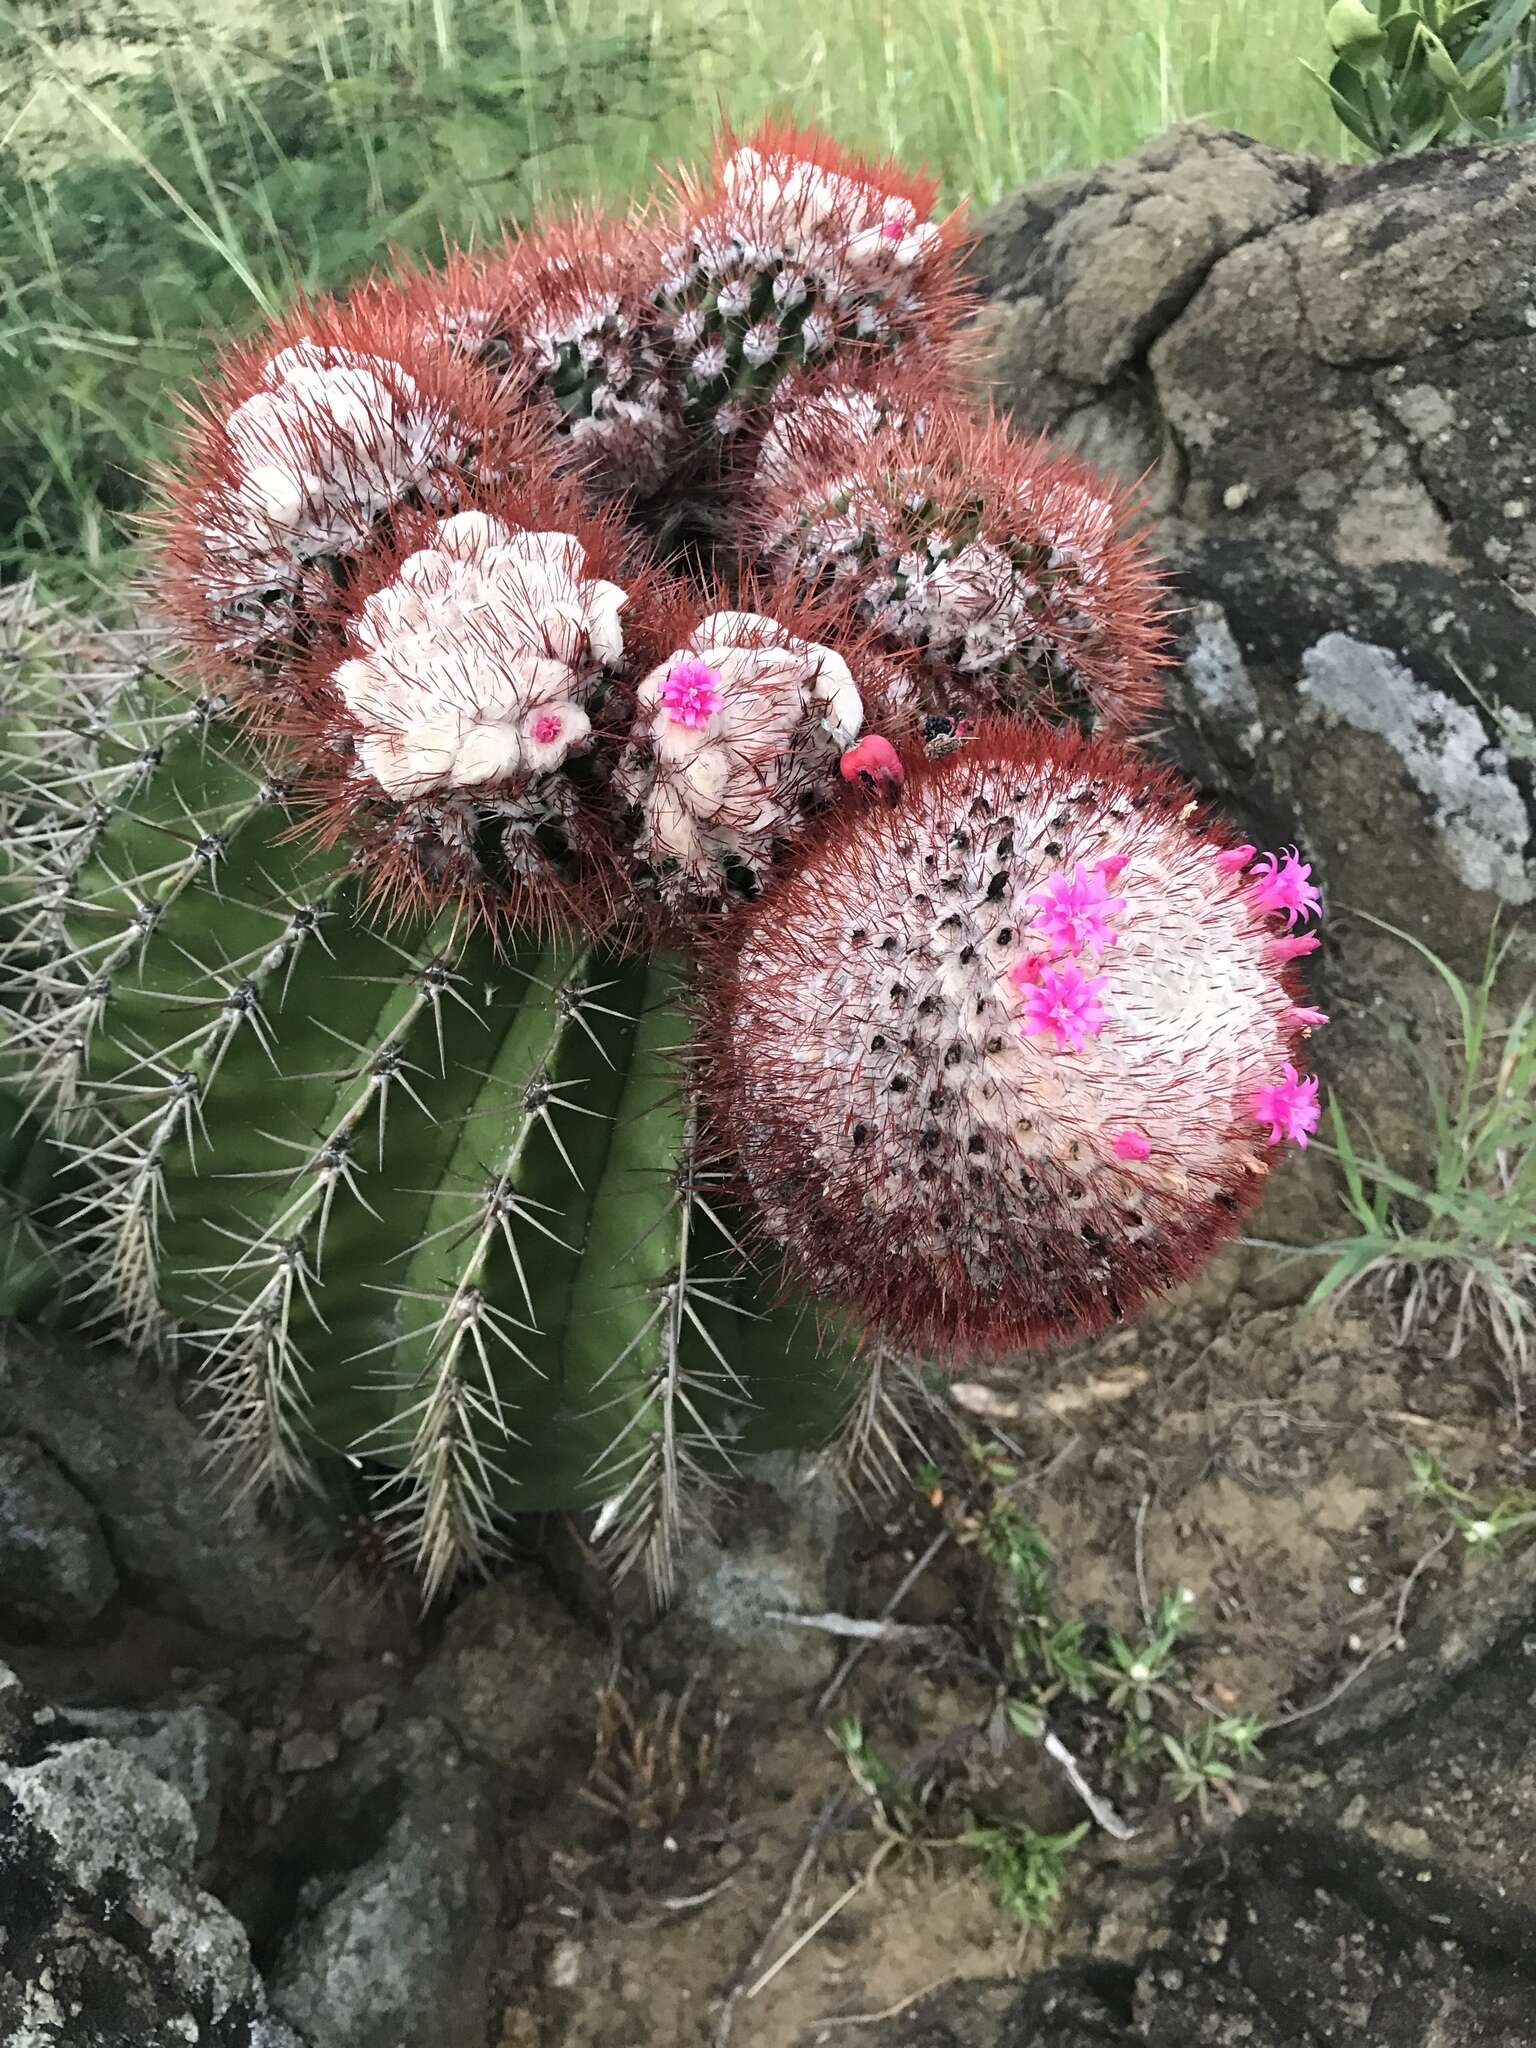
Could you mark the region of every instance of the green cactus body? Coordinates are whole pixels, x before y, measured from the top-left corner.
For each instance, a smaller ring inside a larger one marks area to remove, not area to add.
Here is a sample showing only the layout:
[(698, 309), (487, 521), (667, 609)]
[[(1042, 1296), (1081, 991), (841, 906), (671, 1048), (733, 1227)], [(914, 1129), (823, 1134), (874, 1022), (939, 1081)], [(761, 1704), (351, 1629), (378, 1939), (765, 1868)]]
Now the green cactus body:
[[(326, 1451), (359, 1454), (385, 1473), (383, 1510), (432, 1591), (494, 1546), (498, 1515), (528, 1508), (599, 1506), (619, 1564), (643, 1564), (662, 1587), (690, 1480), (707, 1489), (740, 1449), (821, 1439), (854, 1396), (847, 1352), (807, 1318), (755, 1295), (726, 1212), (692, 1146), (681, 1064), (690, 1031), (676, 962), (613, 957), (585, 940), (495, 939), (442, 921), (381, 928), (357, 915), (358, 879), (341, 855), (316, 850), (216, 701), (192, 705), (153, 679), (120, 692), (94, 743), (33, 783), (56, 850), (51, 930), (27, 923), (25, 945), (50, 957), (12, 1039), (22, 1085), (55, 1108), (70, 1169), (61, 1234), (104, 1319), (138, 1343), (175, 1330), (204, 1358), (209, 1429), (246, 1487), (295, 1483)], [(32, 855), (12, 855), (13, 897)]]

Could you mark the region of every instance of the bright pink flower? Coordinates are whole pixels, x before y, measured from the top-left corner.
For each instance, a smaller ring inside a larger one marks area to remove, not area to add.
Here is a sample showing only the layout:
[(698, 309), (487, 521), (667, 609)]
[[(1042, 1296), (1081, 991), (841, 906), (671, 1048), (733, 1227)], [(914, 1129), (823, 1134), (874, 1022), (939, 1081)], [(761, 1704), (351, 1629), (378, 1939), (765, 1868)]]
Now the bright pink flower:
[(1085, 977), (1075, 963), (1069, 961), (1063, 967), (1042, 966), (1035, 982), (1024, 989), (1025, 1007), (1020, 1030), (1027, 1037), (1050, 1031), (1058, 1046), (1081, 1052), (1087, 1037), (1101, 1032), (1106, 1016), (1096, 997), (1105, 984), (1107, 976)]
[(1292, 1062), (1286, 1062), (1283, 1069), (1284, 1080), (1262, 1086), (1255, 1091), (1251, 1104), (1252, 1113), (1259, 1122), (1271, 1124), (1267, 1141), (1272, 1147), (1288, 1137), (1303, 1149), (1307, 1147), (1308, 1135), (1317, 1128), (1320, 1117), (1317, 1078), (1302, 1078)]
[(1328, 1014), (1316, 1008), (1297, 1006), (1290, 1009), (1287, 1016), (1288, 1023), (1299, 1028), (1309, 1029), (1324, 1026), (1329, 1022)]
[(706, 726), (721, 702), (722, 680), (718, 672), (698, 657), (682, 656), (673, 663), (660, 686), (660, 704), (674, 722), (692, 730), (700, 730)]
[(1311, 865), (1302, 861), (1294, 845), (1279, 856), (1269, 853), (1261, 854), (1249, 881), (1256, 906), (1265, 914), (1284, 913), (1288, 930), (1294, 926), (1298, 917), (1308, 917), (1321, 909), (1320, 894), (1310, 880)]
[(1143, 1160), (1150, 1156), (1151, 1148), (1150, 1142), (1142, 1132), (1132, 1127), (1117, 1133), (1112, 1142), (1112, 1148), (1117, 1158), (1125, 1160)]
[(548, 712), (536, 716), (532, 726), (532, 738), (539, 745), (550, 745), (560, 737), (563, 723), (557, 713)]
[(1223, 850), (1216, 857), (1216, 865), (1223, 873), (1237, 873), (1242, 871), (1254, 857), (1257, 849), (1252, 845), (1247, 844)]
[(1026, 898), (1027, 903), (1040, 906), (1028, 929), (1039, 933), (1060, 954), (1076, 954), (1089, 947), (1101, 950), (1114, 943), (1117, 935), (1109, 929), (1107, 918), (1125, 908), (1125, 899), (1108, 895), (1108, 877), (1100, 870), (1075, 867), (1069, 875), (1058, 875)]
[(1289, 935), (1275, 938), (1269, 941), (1267, 951), (1270, 959), (1282, 962), (1312, 953), (1318, 949), (1321, 941), (1316, 933), (1297, 935)]

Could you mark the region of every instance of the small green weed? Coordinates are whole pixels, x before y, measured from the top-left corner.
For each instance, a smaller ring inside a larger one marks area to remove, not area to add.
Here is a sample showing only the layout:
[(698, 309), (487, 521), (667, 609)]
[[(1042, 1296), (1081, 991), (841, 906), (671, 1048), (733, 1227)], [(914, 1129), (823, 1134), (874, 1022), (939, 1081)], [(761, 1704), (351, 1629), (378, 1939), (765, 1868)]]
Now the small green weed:
[(1425, 1185), (1410, 1178), (1358, 1143), (1337, 1097), (1329, 1101), (1334, 1150), (1344, 1176), (1344, 1202), (1357, 1228), (1352, 1234), (1314, 1247), (1330, 1261), (1310, 1298), (1313, 1305), (1373, 1282), (1395, 1303), (1402, 1341), (1429, 1320), (1450, 1317), (1448, 1356), (1456, 1358), (1475, 1331), (1485, 1331), (1517, 1395), (1529, 1370), (1536, 1323), (1536, 995), (1525, 995), (1504, 1030), (1494, 1028), (1492, 1004), (1511, 940), (1491, 935), (1482, 974), (1470, 985), (1420, 940), (1374, 917), (1366, 918), (1422, 955), (1449, 991), (1456, 1019), (1447, 1079), (1443, 1063), (1409, 1045), (1421, 1075), (1426, 1126), (1434, 1133), (1433, 1163)]
[(1008, 1461), (973, 1445), (973, 1463), (991, 1497), (968, 1531), (968, 1539), (999, 1575), (1010, 1625), (1005, 1651), (1010, 1691), (1006, 1715), (1016, 1734), (1043, 1742), (1065, 1707), (1103, 1731), (1096, 1748), (1107, 1757), (1106, 1790), (1139, 1799), (1158, 1785), (1176, 1802), (1196, 1800), (1204, 1813), (1213, 1792), (1237, 1805), (1243, 1790), (1261, 1782), (1247, 1767), (1257, 1761), (1263, 1728), (1252, 1719), (1222, 1715), (1194, 1695), (1181, 1652), (1196, 1623), (1196, 1600), (1186, 1587), (1160, 1594), (1140, 1630), (1117, 1631), (1059, 1611), (1049, 1543), (1010, 1495), (1017, 1476)]
[(1043, 1926), (1053, 1920), (1061, 1902), (1064, 1867), (1068, 1858), (1088, 1833), (1087, 1821), (1061, 1834), (1041, 1834), (1020, 1821), (973, 1826), (958, 1838), (959, 1845), (976, 1851), (1001, 1906), (1026, 1926)]
[(1420, 1498), (1440, 1508), (1468, 1547), (1489, 1554), (1501, 1554), (1511, 1540), (1536, 1530), (1536, 1490), (1512, 1489), (1485, 1503), (1468, 1490), (1455, 1485), (1446, 1475), (1437, 1457), (1417, 1452), (1410, 1457), (1415, 1489)]
[(1001, 1907), (1028, 1927), (1047, 1925), (1060, 1905), (1065, 1862), (1089, 1832), (1087, 1822), (1059, 1834), (1040, 1833), (1019, 1819), (982, 1820), (969, 1813), (961, 1833), (947, 1835), (937, 1832), (943, 1795), (933, 1784), (905, 1787), (898, 1772), (872, 1747), (861, 1721), (849, 1716), (828, 1731), (859, 1791), (869, 1801), (879, 1841), (865, 1876), (869, 1882), (888, 1855), (898, 1848), (957, 1849), (975, 1852)]

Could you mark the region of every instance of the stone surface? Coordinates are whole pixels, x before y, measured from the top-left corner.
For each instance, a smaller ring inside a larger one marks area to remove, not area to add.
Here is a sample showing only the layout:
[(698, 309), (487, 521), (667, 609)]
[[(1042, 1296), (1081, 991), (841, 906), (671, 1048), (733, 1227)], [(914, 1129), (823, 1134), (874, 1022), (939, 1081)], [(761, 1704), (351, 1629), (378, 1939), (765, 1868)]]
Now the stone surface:
[(228, 1715), (200, 1704), (168, 1709), (68, 1708), (52, 1717), (68, 1734), (99, 1737), (125, 1753), (182, 1796), (194, 1818), (197, 1857), (207, 1857), (217, 1838), (227, 1783), (241, 1738), (240, 1726)]
[(89, 1627), (117, 1592), (117, 1574), (97, 1516), (88, 1501), (38, 1444), (23, 1437), (0, 1441), (0, 1623), (29, 1634), (70, 1635)]
[(300, 1640), (308, 1631), (318, 1601), (312, 1576), (296, 1568), (286, 1545), (247, 1504), (235, 1504), (218, 1492), (203, 1442), (166, 1378), (123, 1354), (78, 1343), (67, 1345), (13, 1325), (0, 1329), (0, 1429), (22, 1433), (41, 1447), (91, 1506), (127, 1588), (220, 1634)]
[(198, 1828), (185, 1797), (128, 1751), (96, 1736), (53, 1744), (54, 1717), (32, 1715), (14, 1685), (2, 1695), (10, 1708), (0, 1782), (0, 2033), (9, 2048), (180, 2048), (304, 2048), (287, 2025), (270, 2016), (243, 1927), (193, 1880)]
[(801, 1694), (824, 1681), (842, 1646), (824, 1634), (776, 1618), (788, 1614), (822, 1614), (840, 1607), (843, 1589), (841, 1538), (848, 1501), (827, 1463), (812, 1456), (776, 1453), (752, 1460), (744, 1483), (734, 1488), (714, 1532), (692, 1531), (680, 1547), (677, 1604), (658, 1623), (650, 1642), (650, 1656), (680, 1687), (701, 1663), (716, 1671), (721, 1696), (738, 1689), (754, 1697)]
[(447, 1728), (424, 1720), (381, 1738), (358, 1761), (351, 1790), (372, 1807), (377, 1846), (353, 1867), (312, 1879), (301, 1898), (299, 1915), (280, 1949), (272, 1975), (273, 2006), (317, 2048), (487, 2048), (501, 1893), (493, 1784), (483, 1768), (468, 1762)]
[(1536, 894), (1536, 847), (1530, 810), (1536, 739), (1536, 164), (1526, 149), (1454, 150), (1355, 170), (1276, 154), (1230, 134), (1180, 127), (1125, 161), (1025, 191), (984, 218), (980, 238), (992, 390), (1027, 428), (1051, 430), (1132, 481), (1156, 464), (1144, 490), (1188, 615), (1173, 752), (1202, 779), (1240, 799), (1257, 821), (1304, 834), (1336, 901), (1362, 902), (1468, 963), (1496, 907), (1525, 906)]
[(467, 1594), (449, 1616), (440, 1646), (413, 1689), (417, 1710), (441, 1717), (479, 1758), (502, 1766), (528, 1756), (545, 1768), (557, 1752), (571, 1761), (590, 1747), (595, 1697), (606, 1678), (610, 1653), (606, 1643), (574, 1619), (534, 1571), (515, 1571)]
[[(981, 219), (975, 266), (999, 303), (990, 337), (997, 381), (1008, 397), (1058, 427), (1063, 419), (1099, 406), (1123, 374), (1134, 371), (1152, 342), (1186, 308), (1221, 259), (1247, 242), (1311, 211), (1321, 172), (1311, 161), (1267, 148), (1243, 136), (1196, 128), (1175, 129), (1123, 162), (1050, 179), (1007, 198)], [(1135, 432), (1136, 408), (1131, 394), (1122, 394), (1126, 427)], [(1108, 417), (1078, 425), (1109, 429)]]

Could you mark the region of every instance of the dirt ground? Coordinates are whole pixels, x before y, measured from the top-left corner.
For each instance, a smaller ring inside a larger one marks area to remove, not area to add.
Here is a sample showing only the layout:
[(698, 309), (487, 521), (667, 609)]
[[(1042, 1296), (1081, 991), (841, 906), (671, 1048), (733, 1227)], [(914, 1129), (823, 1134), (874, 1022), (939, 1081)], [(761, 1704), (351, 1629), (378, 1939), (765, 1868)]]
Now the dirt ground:
[[(824, 1693), (849, 1644), (821, 1639), (797, 1688), (724, 1657), (682, 1669), (664, 1629), (635, 1645), (625, 1684), (694, 1682), (689, 1727), (709, 1732), (713, 1756), (676, 1815), (629, 1825), (592, 1804), (576, 1783), (553, 1785), (519, 1823), (530, 1904), (506, 1957), (505, 2048), (615, 2048), (664, 2043), (790, 2048), (850, 2040), (940, 1983), (1036, 1971), (1067, 1953), (1126, 1963), (1144, 1944), (1191, 1839), (1231, 1820), (1221, 1800), (1207, 1816), (1153, 1794), (1121, 1807), (1136, 1833), (1122, 1844), (1095, 1830), (1067, 1867), (1063, 1907), (1050, 1929), (1025, 1931), (997, 1905), (971, 1852), (923, 1841), (887, 1846), (827, 1733), (827, 1720), (856, 1714), (883, 1757), (961, 1788), (941, 1809), (952, 1818), (967, 1805), (1059, 1831), (1085, 1816), (1062, 1772), (1001, 1724), (996, 1582), (964, 1542), (964, 1487), (933, 1485), (855, 1523), (846, 1558), (846, 1613), (874, 1617), (942, 1532), (950, 1533), (889, 1617), (935, 1633), (869, 1646), (828, 1704)], [(1014, 1493), (1051, 1541), (1060, 1612), (1129, 1632), (1163, 1590), (1189, 1589), (1198, 1619), (1185, 1657), (1192, 1694), (1283, 1734), (1393, 1650), (1429, 1595), (1498, 1562), (1475, 1559), (1413, 1487), (1409, 1454), (1426, 1451), (1481, 1498), (1527, 1479), (1506, 1389), (1489, 1360), (1466, 1354), (1449, 1370), (1436, 1332), (1400, 1348), (1391, 1316), (1364, 1300), (1312, 1317), (1231, 1289), (1253, 1256), (1233, 1253), (1190, 1295), (1117, 1337), (956, 1386), (963, 1426), (1006, 1453), (1022, 1476)], [(1100, 1728), (1063, 1720), (1091, 1783)], [(679, 1781), (698, 1773), (696, 1750), (676, 1761)]]
[[(1027, 1976), (1069, 1957), (1121, 1971), (1148, 1947), (1194, 1844), (1217, 1841), (1242, 1810), (1297, 1809), (1296, 1735), (1374, 1667), (1390, 1666), (1428, 1604), (1495, 1602), (1511, 1558), (1475, 1551), (1415, 1488), (1409, 1457), (1426, 1453), (1480, 1501), (1532, 1483), (1531, 1460), (1495, 1362), (1469, 1346), (1453, 1364), (1435, 1328), (1402, 1345), (1391, 1313), (1362, 1296), (1312, 1315), (1298, 1307), (1313, 1276), (1240, 1246), (1132, 1330), (948, 1384), (942, 1405), (917, 1419), (932, 1461), (889, 1492), (849, 1506), (818, 1466), (799, 1467), (788, 1496), (755, 1482), (726, 1506), (715, 1547), (684, 1563), (685, 1599), (672, 1615), (605, 1611), (566, 1524), (531, 1529), (525, 1559), (423, 1622), (410, 1587), (363, 1554), (315, 1559), (333, 1619), (317, 1644), (237, 1646), (161, 1615), (130, 1615), (104, 1645), (15, 1650), (16, 1668), (39, 1696), (61, 1704), (206, 1704), (238, 1723), (240, 1761), (204, 1881), (243, 1919), (265, 1969), (296, 1907), (371, 1851), (392, 1731), (445, 1727), (495, 1785), (503, 1855), (494, 1946), (498, 2048), (793, 2048), (870, 2039), (936, 1985)], [(1193, 1629), (1181, 1646), (1180, 1701), (1263, 1723), (1262, 1783), (1198, 1805), (1146, 1780), (1135, 1797), (1109, 1775), (1118, 1725), (1102, 1706), (1062, 1698), (1050, 1718), (1089, 1787), (1112, 1799), (1128, 1838), (1093, 1828), (1066, 1864), (1061, 1907), (1049, 1927), (1029, 1929), (1003, 1909), (975, 1851), (955, 1841), (974, 1817), (1060, 1834), (1088, 1817), (1064, 1770), (1007, 1721), (1009, 1611), (1002, 1582), (973, 1541), (982, 1497), (977, 1448), (1007, 1468), (1006, 1496), (1046, 1536), (1054, 1558), (1054, 1611), (1083, 1621), (1089, 1649), (1138, 1630), (1164, 1593), (1193, 1593)], [(882, 1825), (830, 1735), (851, 1716), (924, 1817), (903, 1836)], [(798, 1606), (908, 1631), (874, 1642), (766, 1622), (781, 1569), (800, 1572)], [(731, 1584), (731, 1601), (689, 1601), (689, 1574)]]

